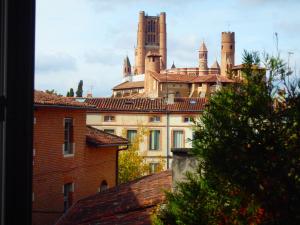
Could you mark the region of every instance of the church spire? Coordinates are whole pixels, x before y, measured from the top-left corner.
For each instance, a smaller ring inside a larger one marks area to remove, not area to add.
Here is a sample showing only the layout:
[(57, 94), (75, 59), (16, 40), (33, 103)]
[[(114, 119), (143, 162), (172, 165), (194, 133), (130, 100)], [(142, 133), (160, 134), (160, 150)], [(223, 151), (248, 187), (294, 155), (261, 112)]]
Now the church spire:
[(202, 42), (199, 50), (199, 75), (206, 75), (208, 71), (207, 60), (207, 54), (208, 52), (205, 44), (203, 40)]
[(124, 77), (129, 76), (127, 75), (131, 75), (131, 66), (130, 61), (127, 55), (124, 60), (123, 67), (123, 73)]

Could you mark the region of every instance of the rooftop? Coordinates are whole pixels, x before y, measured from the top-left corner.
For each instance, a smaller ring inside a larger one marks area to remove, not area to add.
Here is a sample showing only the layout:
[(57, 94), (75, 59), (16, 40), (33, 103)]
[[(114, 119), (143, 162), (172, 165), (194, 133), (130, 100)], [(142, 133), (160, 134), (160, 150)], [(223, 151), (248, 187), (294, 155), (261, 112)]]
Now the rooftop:
[(216, 74), (204, 75), (200, 76), (190, 75), (185, 75), (172, 73), (168, 74), (159, 74), (151, 71), (151, 76), (152, 76), (157, 80), (161, 82), (178, 83), (211, 83), (215, 82), (228, 83), (232, 83), (235, 81), (223, 76)]
[(113, 134), (110, 134), (92, 127), (93, 126), (87, 126), (86, 129), (86, 140), (87, 144), (98, 147), (104, 147), (115, 146), (126, 145), (128, 144), (128, 140), (126, 139)]
[(139, 81), (131, 82), (128, 81), (124, 82), (114, 87), (113, 86), (113, 90), (121, 90), (125, 89), (140, 88), (144, 88), (144, 81)]
[(161, 98), (152, 98), (154, 99), (148, 98), (87, 98), (85, 103), (91, 104), (96, 106), (98, 110), (101, 110), (102, 112), (109, 111), (113, 111), (122, 112), (120, 111), (129, 112), (175, 112), (173, 113), (180, 112), (200, 112), (204, 110), (207, 99), (205, 98), (174, 98), (174, 104), (167, 104), (165, 99)]
[(104, 192), (80, 200), (72, 206), (66, 214), (58, 221), (57, 225), (87, 225), (91, 224), (104, 225), (116, 225), (114, 224), (122, 225), (129, 224), (150, 225), (151, 221), (150, 217), (152, 212), (158, 204), (164, 202), (165, 198), (164, 190), (170, 190), (172, 182), (171, 171), (165, 171), (163, 172), (143, 177), (134, 181), (111, 188)]
[(41, 91), (35, 91), (34, 94), (34, 105), (37, 106), (44, 106), (59, 107), (63, 107), (82, 108), (93, 108), (95, 107), (85, 102), (79, 102), (74, 99), (75, 98), (70, 98), (53, 94), (48, 93)]

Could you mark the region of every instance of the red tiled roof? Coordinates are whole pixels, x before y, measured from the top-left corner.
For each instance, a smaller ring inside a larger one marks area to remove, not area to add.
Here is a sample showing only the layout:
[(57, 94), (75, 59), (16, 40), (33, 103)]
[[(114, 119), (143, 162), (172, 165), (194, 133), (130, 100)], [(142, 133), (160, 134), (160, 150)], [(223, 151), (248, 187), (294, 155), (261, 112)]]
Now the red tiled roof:
[(125, 82), (120, 84), (114, 87), (113, 86), (113, 90), (131, 89), (136, 88), (144, 88), (144, 81), (140, 81), (132, 82), (127, 81)]
[(88, 144), (99, 147), (104, 146), (115, 146), (126, 145), (128, 144), (128, 140), (124, 138), (120, 137), (116, 135), (110, 134), (92, 127), (93, 126), (87, 126), (86, 131), (86, 140), (87, 144)]
[(34, 94), (34, 105), (37, 106), (56, 106), (67, 107), (86, 108), (92, 108), (93, 106), (85, 102), (80, 102), (76, 101), (72, 98), (61, 96), (55, 94), (51, 94), (41, 91), (35, 91)]
[(222, 76), (215, 74), (205, 75), (201, 76), (189, 75), (185, 75), (172, 73), (168, 74), (159, 74), (151, 71), (150, 74), (157, 80), (161, 82), (180, 83), (210, 83), (220, 81), (218, 82), (225, 83), (233, 83), (234, 81), (224, 76)]
[(190, 75), (185, 75), (172, 73), (160, 74), (156, 73), (152, 71), (149, 71), (150, 74), (157, 80), (161, 82), (166, 82), (175, 83), (173, 82), (180, 83), (190, 83), (194, 80), (196, 76)]
[(144, 112), (199, 112), (203, 111), (206, 103), (208, 99), (202, 98), (174, 98), (174, 104), (167, 104), (164, 98), (156, 98), (152, 99), (148, 98), (136, 98), (132, 99), (126, 98), (89, 98), (85, 100), (88, 104), (95, 105), (99, 110), (104, 111), (121, 111)]
[(230, 79), (225, 76), (215, 75), (217, 74), (211, 74), (213, 75), (209, 75), (197, 76), (193, 81), (193, 82), (198, 83), (213, 83), (217, 82), (224, 83), (234, 83), (235, 81)]
[(165, 171), (163, 172), (144, 177), (134, 181), (109, 189), (106, 191), (86, 198), (79, 201), (69, 209), (69, 210), (57, 223), (57, 225), (87, 225), (91, 224), (104, 225), (130, 225), (138, 224), (141, 225), (151, 224), (151, 220), (150, 218), (152, 210), (159, 204), (165, 201), (165, 197), (164, 190), (170, 190), (172, 182), (171, 171)]

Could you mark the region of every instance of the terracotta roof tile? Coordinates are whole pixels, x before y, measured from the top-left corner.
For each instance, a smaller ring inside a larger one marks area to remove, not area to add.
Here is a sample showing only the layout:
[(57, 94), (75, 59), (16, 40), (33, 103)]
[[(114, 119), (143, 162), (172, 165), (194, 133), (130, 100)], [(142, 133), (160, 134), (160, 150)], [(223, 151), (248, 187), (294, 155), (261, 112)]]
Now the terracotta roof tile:
[(194, 80), (196, 76), (190, 75), (185, 75), (172, 73), (160, 74), (156, 73), (152, 71), (149, 71), (150, 74), (157, 80), (161, 82), (166, 82), (175, 83), (173, 82), (180, 83), (190, 83)]
[(88, 144), (99, 147), (102, 146), (115, 146), (126, 145), (128, 144), (128, 140), (126, 139), (113, 134), (110, 134), (92, 127), (93, 126), (87, 126), (86, 129), (86, 140), (87, 144)]
[(70, 98), (53, 94), (51, 94), (41, 91), (35, 91), (34, 94), (34, 105), (37, 106), (56, 106), (71, 107), (88, 108), (92, 108), (93, 106), (85, 102), (80, 102), (76, 101), (72, 98)]
[(150, 72), (152, 77), (153, 76), (156, 79), (161, 82), (180, 83), (197, 83), (201, 82), (206, 83), (216, 82), (218, 81), (222, 83), (230, 83), (234, 82), (234, 81), (224, 76), (221, 76), (217, 74), (213, 74), (200, 76), (190, 75), (186, 75), (171, 73), (163, 74), (159, 74), (154, 72)]
[(115, 224), (122, 225), (128, 224), (132, 225), (137, 224), (151, 224), (150, 216), (153, 209), (160, 203), (164, 202), (165, 198), (164, 190), (170, 190), (172, 182), (171, 171), (165, 171), (163, 172), (144, 177), (134, 181), (109, 189), (106, 191), (86, 198), (78, 201), (75, 205), (73, 205), (67, 213), (58, 221), (57, 225), (86, 225), (90, 224), (107, 225), (111, 225)]
[(197, 76), (193, 81), (193, 82), (198, 83), (213, 83), (217, 82), (224, 83), (234, 83), (235, 81), (228, 78), (227, 77), (214, 74), (210, 75)]
[(89, 98), (85, 100), (89, 104), (95, 105), (97, 108), (103, 112), (106, 111), (114, 111), (118, 112), (122, 111), (143, 112), (200, 112), (204, 110), (207, 99), (203, 98), (174, 98), (174, 104), (167, 104), (164, 98), (156, 98), (152, 99), (148, 98), (136, 98), (132, 99), (126, 98)]
[(144, 88), (144, 81), (140, 81), (132, 82), (127, 81), (125, 82), (120, 84), (114, 87), (113, 90), (131, 89), (134, 88)]

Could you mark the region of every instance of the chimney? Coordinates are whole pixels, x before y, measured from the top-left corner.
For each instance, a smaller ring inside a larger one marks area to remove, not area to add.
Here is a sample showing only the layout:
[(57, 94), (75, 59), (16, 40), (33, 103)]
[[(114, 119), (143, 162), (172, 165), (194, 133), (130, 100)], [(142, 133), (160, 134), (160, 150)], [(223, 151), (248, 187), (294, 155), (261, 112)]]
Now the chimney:
[(172, 148), (171, 150), (173, 154), (172, 167), (172, 183), (173, 189), (176, 188), (176, 183), (186, 181), (186, 177), (185, 176), (187, 172), (196, 172), (198, 167), (198, 158), (191, 153), (192, 148)]

